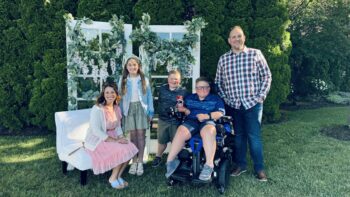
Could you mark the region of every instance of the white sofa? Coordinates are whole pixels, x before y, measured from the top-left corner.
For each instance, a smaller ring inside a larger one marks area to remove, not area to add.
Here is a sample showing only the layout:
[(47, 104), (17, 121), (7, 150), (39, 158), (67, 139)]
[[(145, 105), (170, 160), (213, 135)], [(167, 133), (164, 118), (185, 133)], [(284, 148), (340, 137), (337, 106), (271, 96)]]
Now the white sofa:
[(87, 170), (92, 169), (92, 162), (90, 156), (86, 152), (83, 147), (83, 139), (85, 138), (86, 132), (89, 126), (89, 122), (90, 114), (91, 109), (85, 109), (81, 110), (69, 111), (55, 112), (56, 133), (56, 146), (59, 159), (62, 161), (62, 170), (65, 175), (67, 172), (67, 165), (69, 164), (80, 171), (80, 181), (81, 185), (86, 185), (87, 181)]
[[(62, 161), (62, 170), (65, 175), (67, 172), (67, 168), (68, 164), (81, 171), (80, 174), (80, 181), (82, 185), (86, 185), (87, 181), (87, 170), (92, 169), (92, 162), (90, 156), (86, 152), (83, 147), (83, 141), (86, 135), (87, 130), (89, 126), (89, 122), (91, 109), (84, 109), (80, 110), (70, 111), (55, 112), (56, 136), (56, 146), (59, 159)], [(149, 151), (150, 149), (154, 150), (154, 154), (157, 149), (157, 140), (153, 140), (152, 144), (150, 138), (150, 131), (151, 130), (147, 129), (146, 134), (146, 145), (144, 155), (144, 162), (148, 161)], [(153, 145), (153, 147), (149, 146)]]

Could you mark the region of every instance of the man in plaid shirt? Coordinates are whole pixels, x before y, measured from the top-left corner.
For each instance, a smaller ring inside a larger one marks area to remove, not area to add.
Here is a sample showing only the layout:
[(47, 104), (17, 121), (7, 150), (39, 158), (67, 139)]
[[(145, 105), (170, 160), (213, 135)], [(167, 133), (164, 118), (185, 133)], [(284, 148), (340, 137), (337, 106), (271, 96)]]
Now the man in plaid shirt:
[(231, 50), (220, 57), (217, 68), (215, 82), (218, 86), (219, 94), (226, 103), (226, 110), (227, 114), (233, 117), (235, 133), (235, 144), (236, 152), (235, 159), (238, 167), (232, 172), (231, 176), (237, 176), (246, 171), (247, 167), (246, 155), (247, 149), (247, 144), (249, 144), (250, 154), (254, 163), (254, 170), (259, 181), (267, 181), (267, 177), (264, 170), (263, 152), (261, 134), (261, 121), (264, 101), (270, 88), (271, 82), (271, 73), (267, 63), (263, 55), (260, 50), (246, 47), (245, 44), (245, 36), (241, 26), (236, 26), (231, 29), (227, 42), (231, 45)]

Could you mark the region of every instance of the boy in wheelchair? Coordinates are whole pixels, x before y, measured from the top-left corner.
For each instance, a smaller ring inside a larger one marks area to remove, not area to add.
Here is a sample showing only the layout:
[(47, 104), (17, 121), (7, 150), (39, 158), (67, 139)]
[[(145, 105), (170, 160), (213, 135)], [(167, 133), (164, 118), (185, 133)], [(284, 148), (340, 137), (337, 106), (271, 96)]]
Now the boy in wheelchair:
[[(224, 124), (218, 127), (215, 120), (219, 120), (225, 113), (224, 103), (218, 96), (210, 93), (210, 86), (209, 81), (205, 78), (201, 77), (196, 80), (196, 93), (188, 96), (185, 99), (185, 106), (179, 106), (178, 111), (183, 112), (186, 116), (182, 124), (178, 128), (172, 143), (172, 146), (167, 159), (167, 171), (165, 175), (167, 179), (176, 179), (177, 169), (179, 166), (179, 171), (186, 168), (186, 159), (183, 158), (184, 151), (182, 151), (187, 141), (189, 140), (189, 147), (191, 145), (193, 154), (192, 159), (198, 160), (189, 164), (191, 167), (189, 175), (191, 180), (197, 180), (200, 182), (211, 182), (212, 174), (218, 164), (214, 165), (214, 157), (220, 157), (217, 151), (217, 146), (221, 153), (224, 153), (223, 147), (225, 134), (228, 129), (224, 129)], [(203, 146), (205, 155), (205, 163), (204, 159), (200, 158), (201, 150), (201, 146)], [(217, 136), (217, 126), (220, 131), (220, 135)], [(194, 137), (199, 133), (200, 137)], [(181, 150), (181, 154), (177, 157)], [(230, 165), (230, 161), (229, 164), (226, 163), (225, 165)], [(230, 120), (226, 122), (231, 122)]]

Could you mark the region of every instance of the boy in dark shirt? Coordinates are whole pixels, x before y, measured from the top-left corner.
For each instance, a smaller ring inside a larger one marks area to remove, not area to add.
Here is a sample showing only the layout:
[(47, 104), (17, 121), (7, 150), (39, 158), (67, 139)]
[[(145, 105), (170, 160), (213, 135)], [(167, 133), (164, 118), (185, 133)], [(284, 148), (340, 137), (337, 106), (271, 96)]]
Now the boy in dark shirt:
[(175, 70), (171, 70), (168, 75), (168, 83), (161, 86), (159, 90), (158, 105), (158, 113), (159, 115), (157, 136), (158, 140), (158, 148), (156, 156), (152, 163), (152, 166), (155, 167), (159, 166), (161, 162), (161, 157), (167, 147), (167, 143), (172, 141), (175, 135), (177, 128), (180, 123), (175, 114), (172, 117), (169, 113), (171, 108), (175, 109), (177, 107), (177, 102), (181, 97), (183, 98), (188, 94), (185, 88), (180, 87), (181, 77), (180, 71)]

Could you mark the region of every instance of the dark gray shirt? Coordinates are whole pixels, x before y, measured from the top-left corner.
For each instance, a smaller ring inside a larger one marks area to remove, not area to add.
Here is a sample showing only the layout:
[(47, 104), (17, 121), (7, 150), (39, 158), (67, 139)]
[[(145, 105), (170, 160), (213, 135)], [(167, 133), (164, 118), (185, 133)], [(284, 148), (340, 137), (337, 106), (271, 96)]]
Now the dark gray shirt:
[(180, 95), (183, 96), (184, 99), (187, 94), (188, 94), (185, 88), (181, 87), (178, 88), (172, 91), (169, 89), (169, 85), (167, 84), (165, 84), (161, 86), (159, 90), (158, 105), (158, 109), (159, 119), (160, 119), (167, 122), (177, 121), (175, 117), (170, 117), (169, 115), (170, 107), (175, 107), (176, 105), (176, 97)]

